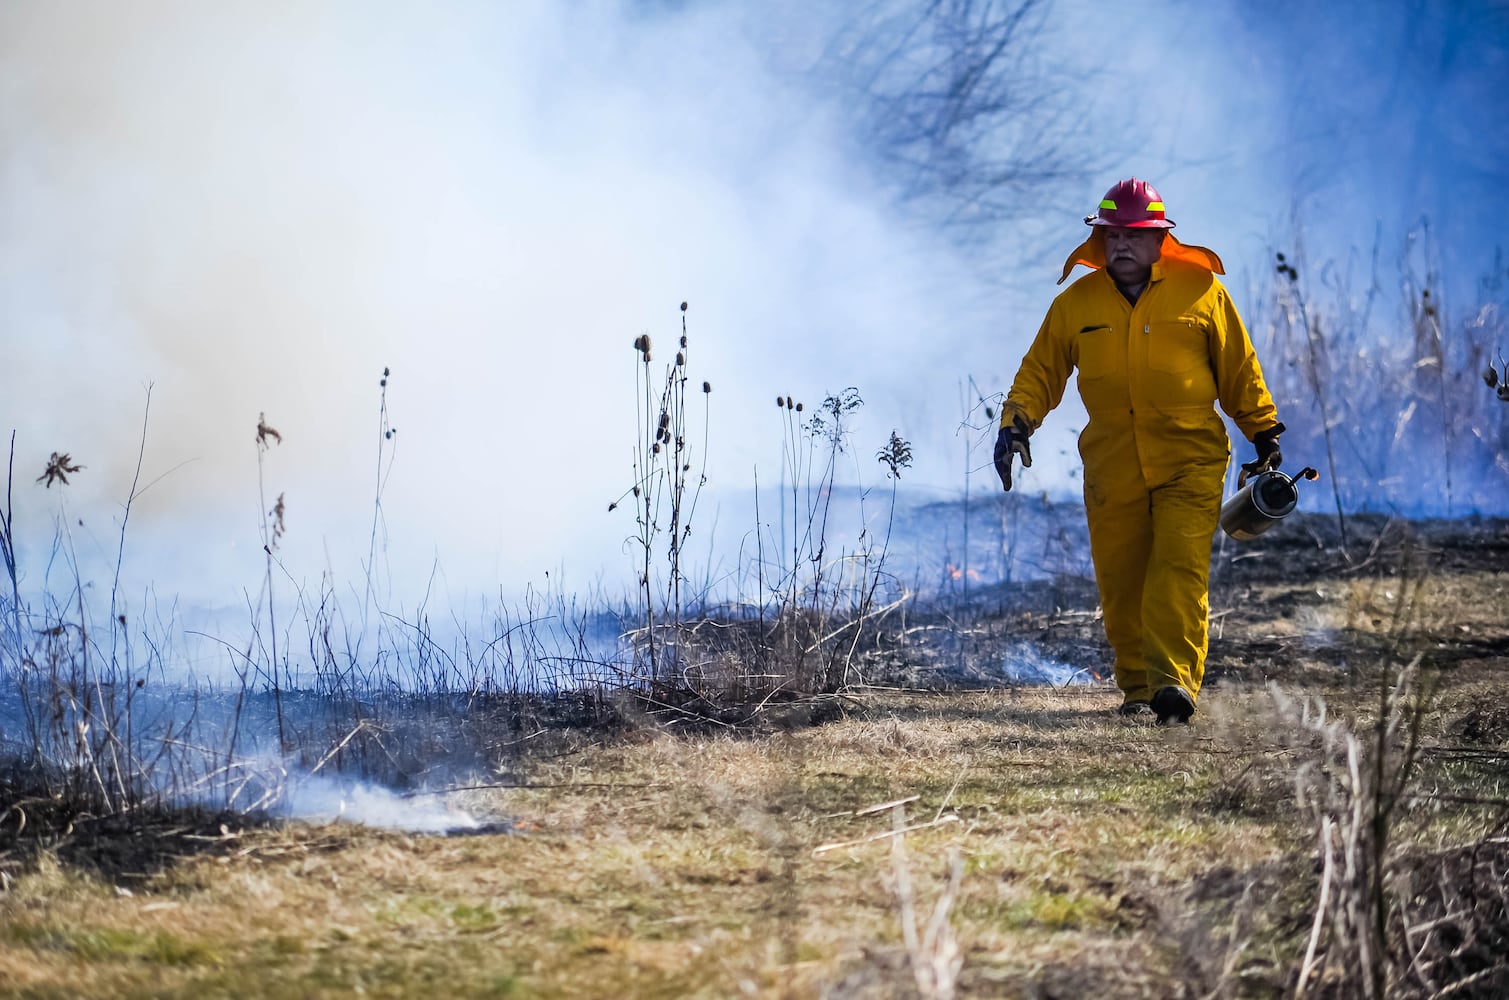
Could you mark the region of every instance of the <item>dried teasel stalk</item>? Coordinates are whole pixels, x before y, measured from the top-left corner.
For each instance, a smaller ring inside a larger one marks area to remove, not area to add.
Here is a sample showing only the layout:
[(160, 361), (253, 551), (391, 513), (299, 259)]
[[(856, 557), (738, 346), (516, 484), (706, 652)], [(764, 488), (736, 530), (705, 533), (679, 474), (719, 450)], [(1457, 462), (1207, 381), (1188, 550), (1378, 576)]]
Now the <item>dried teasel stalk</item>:
[(84, 467), (74, 462), (69, 453), (63, 453), (53, 452), (42, 475), (37, 478), (36, 482), (41, 482), (49, 489), (55, 480), (64, 485), (68, 484), (68, 475), (81, 471)]
[(270, 442), (280, 444), (282, 439), (280, 433), (265, 422), (265, 413), (259, 413), (256, 442), (263, 449), (270, 447)]

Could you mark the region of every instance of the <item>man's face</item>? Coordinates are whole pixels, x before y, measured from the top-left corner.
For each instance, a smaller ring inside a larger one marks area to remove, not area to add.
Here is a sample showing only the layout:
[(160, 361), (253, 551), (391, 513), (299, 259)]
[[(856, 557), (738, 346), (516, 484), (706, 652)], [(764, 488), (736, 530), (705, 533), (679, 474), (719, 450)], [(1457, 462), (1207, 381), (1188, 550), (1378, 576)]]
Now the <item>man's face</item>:
[(1105, 227), (1106, 270), (1117, 283), (1123, 285), (1137, 285), (1145, 283), (1150, 276), (1152, 264), (1159, 259), (1166, 230), (1161, 228), (1139, 228)]

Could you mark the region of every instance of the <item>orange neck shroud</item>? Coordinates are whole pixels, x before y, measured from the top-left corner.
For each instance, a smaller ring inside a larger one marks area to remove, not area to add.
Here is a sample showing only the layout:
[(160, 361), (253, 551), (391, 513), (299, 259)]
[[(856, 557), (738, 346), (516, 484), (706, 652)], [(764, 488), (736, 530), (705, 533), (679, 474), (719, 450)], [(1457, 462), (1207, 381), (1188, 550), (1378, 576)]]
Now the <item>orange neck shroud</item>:
[[(1183, 244), (1169, 232), (1165, 237), (1160, 257), (1161, 261), (1180, 260), (1208, 270), (1219, 275), (1225, 273), (1221, 259), (1213, 250), (1192, 244)], [(1069, 276), (1075, 266), (1081, 264), (1096, 270), (1105, 267), (1104, 234), (1098, 229), (1069, 255), (1058, 283), (1062, 284)]]

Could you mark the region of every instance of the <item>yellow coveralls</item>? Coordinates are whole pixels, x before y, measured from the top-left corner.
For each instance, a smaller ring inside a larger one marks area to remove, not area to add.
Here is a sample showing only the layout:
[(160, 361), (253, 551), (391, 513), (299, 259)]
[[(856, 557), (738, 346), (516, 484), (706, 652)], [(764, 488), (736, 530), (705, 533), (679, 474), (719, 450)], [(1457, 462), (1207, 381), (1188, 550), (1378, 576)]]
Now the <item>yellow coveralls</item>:
[(1218, 256), (1203, 248), (1181, 244), (1170, 235), (1136, 304), (1130, 303), (1104, 269), (1103, 233), (1097, 232), (1066, 261), (1064, 278), (1078, 262), (1095, 268), (1056, 297), (1020, 367), (1002, 409), (1003, 427), (1021, 415), (1034, 430), (1060, 402), (1072, 370), (1089, 419), (1079, 439), (1090, 544), (1108, 640), (1115, 654), (1115, 679), (1127, 702), (1145, 702), (1164, 686), (1177, 685), (1197, 699), (1202, 683), (1208, 644), (1208, 582), (1211, 547), (1218, 520), (1230, 445), (1216, 402), (1248, 439), (1279, 422), (1248, 333), (1216, 273), (1224, 273)]

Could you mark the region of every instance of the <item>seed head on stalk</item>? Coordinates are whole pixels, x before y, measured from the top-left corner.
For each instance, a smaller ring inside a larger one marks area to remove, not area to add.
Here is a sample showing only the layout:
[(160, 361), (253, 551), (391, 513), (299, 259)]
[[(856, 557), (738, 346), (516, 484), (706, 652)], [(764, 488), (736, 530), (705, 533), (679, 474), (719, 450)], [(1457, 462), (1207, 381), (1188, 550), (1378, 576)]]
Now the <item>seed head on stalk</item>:
[(74, 462), (69, 453), (63, 453), (53, 452), (42, 475), (37, 478), (36, 482), (44, 483), (45, 488), (49, 488), (55, 480), (64, 485), (69, 485), (68, 475), (81, 471), (84, 467)]

